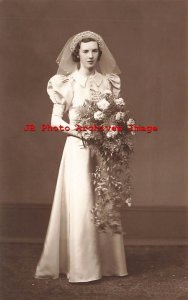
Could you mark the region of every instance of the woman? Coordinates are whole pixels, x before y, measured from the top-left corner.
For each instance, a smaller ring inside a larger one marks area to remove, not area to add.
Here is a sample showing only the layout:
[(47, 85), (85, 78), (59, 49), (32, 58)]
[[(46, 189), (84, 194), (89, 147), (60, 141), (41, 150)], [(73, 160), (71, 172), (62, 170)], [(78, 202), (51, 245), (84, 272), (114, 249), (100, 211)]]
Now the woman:
[[(36, 269), (35, 278), (45, 278), (47, 277), (58, 278), (60, 274), (66, 274), (69, 282), (86, 282), (100, 279), (103, 276), (123, 276), (127, 275), (127, 271), (123, 241), (123, 236), (119, 234), (106, 233), (98, 231), (91, 219), (91, 210), (94, 204), (94, 195), (91, 177), (92, 168), (94, 167), (94, 159), (91, 155), (90, 150), (87, 146), (83, 147), (81, 136), (75, 126), (78, 106), (82, 105), (86, 99), (91, 99), (93, 90), (101, 92), (110, 88), (114, 95), (118, 98), (120, 91), (120, 77), (112, 73), (120, 73), (119, 69), (113, 57), (101, 36), (91, 31), (84, 31), (70, 38), (61, 52), (58, 58), (59, 67), (57, 74), (49, 80), (47, 90), (51, 99), (54, 104), (51, 122), (52, 126), (69, 126), (70, 130), (65, 132), (68, 134), (60, 166), (51, 214), (43, 250), (42, 254)], [(62, 119), (64, 112), (67, 112), (70, 120), (69, 124)], [(100, 69), (101, 73), (96, 70), (97, 64)]]

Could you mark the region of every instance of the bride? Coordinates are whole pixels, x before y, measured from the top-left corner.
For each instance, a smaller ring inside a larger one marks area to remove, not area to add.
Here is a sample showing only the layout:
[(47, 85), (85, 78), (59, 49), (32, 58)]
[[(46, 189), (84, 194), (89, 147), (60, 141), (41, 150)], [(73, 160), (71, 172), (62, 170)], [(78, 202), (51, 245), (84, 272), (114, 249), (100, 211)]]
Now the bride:
[[(65, 273), (69, 282), (87, 282), (100, 279), (104, 276), (123, 276), (127, 275), (126, 259), (122, 234), (98, 231), (91, 219), (91, 210), (95, 201), (95, 197), (91, 177), (91, 173), (94, 166), (94, 160), (91, 154), (89, 147), (83, 147), (81, 135), (76, 129), (76, 119), (78, 106), (82, 105), (86, 99), (91, 99), (92, 90), (99, 91), (103, 91), (110, 88), (114, 96), (118, 98), (120, 93), (120, 79), (118, 75), (120, 71), (112, 55), (102, 37), (94, 32), (89, 31), (85, 31), (75, 35), (69, 39), (58, 57), (57, 61), (59, 65), (57, 74), (48, 81), (47, 91), (53, 103), (53, 109), (51, 121), (51, 126), (69, 126), (70, 130), (61, 132), (61, 134), (67, 134), (67, 137), (60, 165), (51, 213), (43, 249), (41, 256), (36, 268), (35, 278), (45, 278), (50, 277), (54, 279)], [(65, 122), (62, 118), (66, 112), (69, 118), (69, 123)], [(100, 72), (96, 70), (99, 68)]]

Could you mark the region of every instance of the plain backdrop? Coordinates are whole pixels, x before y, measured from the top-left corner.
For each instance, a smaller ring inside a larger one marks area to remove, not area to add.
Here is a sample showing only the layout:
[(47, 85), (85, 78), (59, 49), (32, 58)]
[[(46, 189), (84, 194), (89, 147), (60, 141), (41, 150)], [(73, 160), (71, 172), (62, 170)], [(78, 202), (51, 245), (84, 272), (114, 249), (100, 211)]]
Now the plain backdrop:
[[(67, 1), (45, 0), (0, 0), (0, 34), (1, 38), (0, 51), (1, 72), (0, 89), (1, 108), (0, 112), (1, 150), (1, 170), (0, 174), (1, 188), (0, 203), (52, 203), (58, 170), (66, 136), (62, 133), (41, 132), (40, 127), (42, 123), (50, 123), (52, 103), (46, 92), (47, 83), (50, 77), (56, 74), (57, 69), (56, 58), (67, 40), (72, 35), (85, 30), (89, 30), (99, 33), (103, 37), (116, 59), (121, 70), (122, 90), (122, 96), (127, 100), (128, 106), (137, 124), (158, 126), (158, 132), (150, 133), (141, 132), (136, 135), (135, 142), (135, 152), (132, 165), (134, 178), (134, 206), (188, 206), (186, 184), (188, 178), (187, 133), (186, 72), (187, 67), (186, 46), (186, 37), (187, 33), (186, 22), (188, 1), (178, 0), (95, 0), (71, 0)], [(35, 124), (36, 132), (25, 132), (23, 129), (26, 124)]]

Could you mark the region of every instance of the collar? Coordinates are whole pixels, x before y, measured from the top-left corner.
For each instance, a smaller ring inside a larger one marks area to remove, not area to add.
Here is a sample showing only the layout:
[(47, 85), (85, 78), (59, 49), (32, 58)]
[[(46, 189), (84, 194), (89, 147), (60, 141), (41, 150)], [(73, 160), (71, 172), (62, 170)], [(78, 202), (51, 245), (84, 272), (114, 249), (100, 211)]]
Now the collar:
[[(88, 78), (87, 76), (83, 76), (82, 73), (81, 75), (77, 69), (76, 71), (74, 71), (71, 75), (73, 79), (83, 87), (87, 86), (86, 85), (86, 81), (87, 83)], [(95, 73), (94, 74), (89, 76), (92, 80), (93, 81), (98, 85), (96, 86), (100, 86), (100, 85), (103, 79), (103, 75), (95, 70)]]

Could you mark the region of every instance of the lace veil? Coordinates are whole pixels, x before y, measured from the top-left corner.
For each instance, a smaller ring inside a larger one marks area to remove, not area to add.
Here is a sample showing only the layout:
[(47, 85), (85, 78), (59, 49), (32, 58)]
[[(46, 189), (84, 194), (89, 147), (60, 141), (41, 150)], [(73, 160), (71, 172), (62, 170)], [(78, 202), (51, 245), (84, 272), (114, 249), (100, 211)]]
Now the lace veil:
[(57, 74), (63, 75), (67, 75), (73, 72), (77, 69), (77, 63), (73, 61), (72, 56), (73, 55), (71, 55), (75, 48), (76, 44), (82, 40), (84, 38), (93, 38), (97, 41), (99, 46), (102, 51), (102, 55), (99, 62), (98, 63), (101, 73), (105, 75), (105, 74), (112, 73), (120, 74), (121, 72), (112, 54), (101, 36), (93, 32), (89, 31), (85, 31), (75, 35), (68, 39), (68, 40), (57, 58), (56, 62), (57, 62), (59, 66), (57, 72)]

